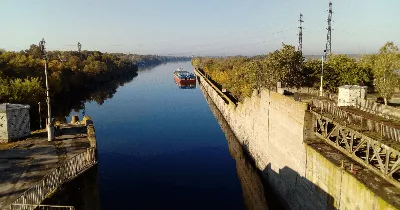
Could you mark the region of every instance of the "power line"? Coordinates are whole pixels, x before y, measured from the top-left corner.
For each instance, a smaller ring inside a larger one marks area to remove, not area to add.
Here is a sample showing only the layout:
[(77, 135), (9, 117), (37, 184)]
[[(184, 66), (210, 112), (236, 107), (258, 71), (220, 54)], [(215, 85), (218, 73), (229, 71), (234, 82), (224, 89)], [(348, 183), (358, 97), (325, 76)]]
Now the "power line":
[[(292, 30), (294, 29), (292, 28), (286, 28), (284, 29), (279, 31), (271, 32), (273, 33), (264, 34), (261, 36), (253, 36), (242, 38), (240, 38), (229, 40), (230, 42), (235, 41), (239, 41), (247, 40), (255, 38), (263, 38), (267, 35), (275, 35)], [(193, 45), (179, 46), (182, 48), (201, 48), (214, 47), (222, 44), (222, 42), (221, 41), (213, 43), (202, 45)], [(226, 39), (225, 41), (227, 41)]]
[[(258, 44), (265, 44), (270, 43), (274, 41), (279, 38), (274, 38), (274, 39), (267, 41), (262, 41), (256, 42), (245, 44), (232, 46), (226, 47), (224, 47), (212, 49), (197, 51), (195, 52), (197, 53), (208, 52), (220, 50), (229, 49), (240, 47), (246, 47)], [(166, 54), (170, 56), (173, 55), (179, 55), (188, 54), (192, 54), (196, 53), (193, 51), (189, 51), (191, 52), (176, 53)], [(282, 38), (287, 38), (285, 37), (284, 37)]]
[[(296, 21), (290, 20), (292, 21), (287, 21), (279, 23), (273, 24), (264, 25), (257, 28), (248, 28), (244, 31), (246, 31), (254, 30), (254, 29), (258, 31), (267, 28), (274, 28), (283, 24), (287, 24), (295, 22)], [(174, 39), (173, 40), (165, 41), (157, 41), (149, 43), (150, 44), (158, 45), (159, 44), (166, 44), (170, 43), (179, 42), (182, 40), (180, 39), (178, 40)], [(223, 36), (231, 34), (235, 32), (225, 30), (224, 32), (214, 33), (215, 34), (208, 33), (210, 36), (210, 34), (214, 36), (218, 36), (223, 35)], [(243, 33), (243, 30), (241, 30), (242, 31)]]

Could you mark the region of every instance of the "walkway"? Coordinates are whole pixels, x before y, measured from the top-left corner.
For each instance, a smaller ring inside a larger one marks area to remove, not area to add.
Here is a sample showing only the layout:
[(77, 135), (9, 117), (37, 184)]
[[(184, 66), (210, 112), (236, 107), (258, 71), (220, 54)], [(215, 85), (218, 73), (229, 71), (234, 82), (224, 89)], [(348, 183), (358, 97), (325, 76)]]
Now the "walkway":
[(47, 139), (46, 132), (36, 133), (26, 140), (18, 142), (12, 149), (0, 149), (0, 209), (5, 209), (25, 191), (39, 181), (59, 164), (72, 157), (84, 151), (90, 147), (85, 126), (71, 125), (66, 125), (61, 128), (61, 136), (58, 136), (54, 142), (48, 142)]

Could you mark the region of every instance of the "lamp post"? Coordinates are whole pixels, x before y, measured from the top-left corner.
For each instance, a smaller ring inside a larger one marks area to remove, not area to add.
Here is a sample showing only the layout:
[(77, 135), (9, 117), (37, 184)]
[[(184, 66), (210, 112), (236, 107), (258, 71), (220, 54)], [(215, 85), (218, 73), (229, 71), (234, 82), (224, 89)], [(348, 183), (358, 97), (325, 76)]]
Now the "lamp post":
[(54, 128), (51, 119), (51, 108), (50, 103), (49, 86), (48, 81), (47, 62), (47, 55), (45, 51), (45, 41), (42, 37), (42, 41), (39, 42), (39, 46), (41, 51), (42, 56), (45, 62), (45, 71), (46, 89), (46, 96), (47, 100), (48, 116), (46, 122), (46, 126), (48, 134), (48, 141), (50, 141), (54, 140)]

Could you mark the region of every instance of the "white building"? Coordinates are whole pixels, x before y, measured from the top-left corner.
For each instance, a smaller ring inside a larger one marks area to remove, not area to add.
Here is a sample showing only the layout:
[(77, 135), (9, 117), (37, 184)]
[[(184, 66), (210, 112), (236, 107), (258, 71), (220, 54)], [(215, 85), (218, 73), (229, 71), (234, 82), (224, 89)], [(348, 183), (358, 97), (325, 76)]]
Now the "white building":
[(0, 104), (0, 142), (3, 143), (11, 142), (13, 140), (23, 138), (30, 135), (30, 119), (29, 112), (30, 106), (26, 105), (12, 104), (4, 103), (6, 104)]
[(338, 101), (338, 106), (355, 106), (357, 101), (357, 98), (365, 99), (366, 97), (367, 90), (367, 86), (349, 85), (339, 86)]

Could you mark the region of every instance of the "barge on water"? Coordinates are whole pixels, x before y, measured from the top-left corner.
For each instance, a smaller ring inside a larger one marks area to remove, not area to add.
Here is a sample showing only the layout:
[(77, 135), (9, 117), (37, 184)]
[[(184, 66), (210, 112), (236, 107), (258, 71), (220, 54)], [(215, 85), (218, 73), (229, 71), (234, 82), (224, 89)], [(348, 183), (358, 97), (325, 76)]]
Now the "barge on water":
[(184, 85), (192, 85), (196, 83), (196, 76), (194, 74), (184, 70), (183, 69), (181, 66), (177, 71), (174, 71), (174, 79), (177, 84)]

